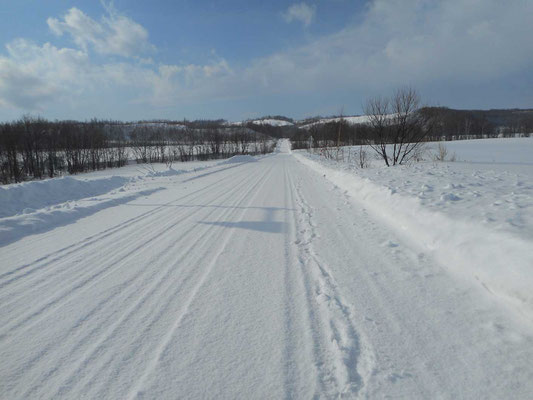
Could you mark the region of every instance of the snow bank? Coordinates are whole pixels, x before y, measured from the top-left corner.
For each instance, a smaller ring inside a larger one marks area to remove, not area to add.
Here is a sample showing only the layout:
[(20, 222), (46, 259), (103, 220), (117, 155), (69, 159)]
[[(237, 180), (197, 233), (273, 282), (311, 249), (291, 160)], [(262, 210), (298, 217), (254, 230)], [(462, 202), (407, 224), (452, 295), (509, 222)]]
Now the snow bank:
[(311, 160), (301, 154), (295, 154), (298, 160), (321, 174), (361, 203), (368, 210), (381, 218), (412, 241), (430, 253), (443, 265), (457, 275), (482, 285), (489, 291), (511, 303), (523, 312), (533, 317), (533, 242), (531, 238), (520, 237), (507, 232), (488, 229), (484, 226), (467, 221), (454, 219), (440, 212), (424, 207), (417, 198), (400, 195), (393, 190), (375, 183), (352, 172), (332, 168)]
[(27, 214), (14, 216), (0, 219), (0, 247), (14, 242), (26, 236), (46, 232), (61, 226), (72, 224), (80, 219), (91, 215), (111, 207), (115, 207), (146, 196), (164, 189), (162, 186), (157, 188), (117, 194), (104, 198), (94, 198), (88, 201), (82, 201), (78, 202), (70, 201), (60, 205), (56, 205), (50, 208), (43, 209)]
[(79, 199), (100, 195), (121, 187), (128, 182), (128, 178), (116, 176), (106, 178), (90, 180), (77, 179), (70, 177), (57, 178), (40, 181), (36, 181), (0, 186), (0, 218), (16, 215), (16, 214), (27, 213), (56, 204)]
[(186, 170), (176, 170), (171, 167), (168, 168), (168, 169), (160, 171), (152, 171), (148, 172), (147, 176), (152, 177), (166, 177), (179, 175), (190, 171)]

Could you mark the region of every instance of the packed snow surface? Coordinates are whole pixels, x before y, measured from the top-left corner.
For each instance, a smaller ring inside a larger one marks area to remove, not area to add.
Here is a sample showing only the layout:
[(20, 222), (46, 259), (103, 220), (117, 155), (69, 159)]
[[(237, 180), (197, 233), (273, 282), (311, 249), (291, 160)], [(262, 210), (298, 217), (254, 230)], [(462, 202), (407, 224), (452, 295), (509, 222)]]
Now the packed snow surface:
[[(517, 246), (517, 254), (485, 259), (488, 270), (512, 284), (527, 253), (519, 243), (531, 244), (527, 226), (514, 231), (485, 224), (475, 218), (452, 218), (455, 212), (439, 211), (441, 220), (433, 220), (438, 208), (433, 201), (423, 203), (410, 187), (392, 193), (389, 186), (400, 179), (413, 181), (422, 171), (395, 168), (388, 181), (375, 170), (364, 177), (341, 163), (326, 163), (317, 156), (291, 151), (288, 142), (281, 140), (275, 153), (252, 162), (173, 164), (172, 170), (160, 165), (103, 171), (76, 178), (87, 191), (65, 202), (67, 188), (59, 189), (57, 199), (26, 201), (27, 213), (12, 204), (14, 196), (0, 196), (0, 206), (10, 206), (10, 215), (0, 219), (0, 306), (0, 399), (54, 398), (133, 399), (216, 398), (439, 398), (528, 399), (533, 391), (533, 324), (525, 300), (508, 301), (500, 288), (486, 284), (487, 274), (471, 279), (457, 273), (459, 267), (469, 277), (473, 267), (483, 272), (480, 253), (498, 254), (485, 246)], [(470, 162), (458, 167), (454, 184), (469, 184), (459, 180), (492, 170)], [(524, 187), (531, 184), (530, 166), (522, 164), (509, 174), (519, 174)], [(427, 164), (427, 171), (443, 170), (432, 191), (440, 191), (448, 164)], [(438, 224), (431, 248), (424, 240), (426, 221)], [(398, 206), (413, 206), (410, 216), (422, 225), (411, 225)], [(38, 191), (30, 184), (6, 186), (7, 190)], [(479, 243), (455, 241), (469, 231)], [(505, 242), (484, 242), (481, 232)], [(485, 196), (492, 196), (492, 189), (473, 188)], [(462, 198), (452, 187), (441, 190)], [(527, 197), (515, 204), (529, 205)], [(499, 164), (493, 173), (505, 173)], [(519, 279), (531, 279), (530, 270)], [(498, 220), (500, 207), (492, 211)], [(445, 204), (459, 204), (450, 198)]]

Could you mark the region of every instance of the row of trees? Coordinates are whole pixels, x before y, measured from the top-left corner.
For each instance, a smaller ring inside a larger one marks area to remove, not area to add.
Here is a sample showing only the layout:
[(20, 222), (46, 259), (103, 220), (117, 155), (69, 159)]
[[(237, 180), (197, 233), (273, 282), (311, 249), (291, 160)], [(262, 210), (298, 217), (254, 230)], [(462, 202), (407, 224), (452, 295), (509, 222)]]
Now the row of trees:
[(206, 129), (174, 128), (166, 129), (156, 129), (145, 126), (141, 126), (131, 131), (129, 144), (134, 158), (139, 163), (165, 162), (201, 160), (226, 158), (239, 154), (265, 154), (273, 151), (275, 143), (270, 137), (244, 128), (231, 128), (213, 127)]
[(485, 138), (508, 137), (513, 137), (517, 134), (523, 134), (527, 135), (533, 132), (533, 112), (521, 110), (457, 110), (444, 107), (426, 107), (421, 109), (421, 112), (431, 115), (436, 121), (431, 137), (429, 139), (434, 141), (443, 140), (479, 139)]
[[(349, 124), (342, 116), (331, 122), (324, 124), (318, 123), (310, 124), (307, 129), (299, 129), (291, 138), (293, 148), (321, 148), (323, 153), (333, 158), (341, 153), (341, 146), (368, 145), (388, 166), (406, 163), (420, 156), (420, 151), (424, 142), (431, 141), (468, 139), (513, 136), (517, 133), (528, 135), (533, 131), (533, 113), (514, 114), (512, 110), (468, 111), (456, 110), (440, 107), (422, 107), (418, 93), (413, 88), (404, 88), (396, 91), (389, 97), (377, 97), (369, 99), (364, 107), (367, 122), (358, 124)], [(508, 124), (504, 129), (496, 122)]]
[[(533, 110), (457, 110), (444, 107), (420, 107), (417, 111), (427, 119), (435, 121), (425, 140), (429, 141), (475, 139), (505, 137), (513, 137), (517, 135), (530, 136), (533, 132)], [(342, 132), (341, 145), (358, 145), (373, 139), (373, 133), (367, 124), (348, 124), (344, 118), (340, 117), (334, 121), (327, 123), (320, 123), (318, 119), (311, 119), (306, 122), (308, 128), (304, 129), (300, 128), (286, 133), (290, 135), (295, 148), (304, 148), (308, 146), (308, 137), (313, 136), (315, 146), (324, 147), (336, 144), (339, 130)]]
[[(436, 119), (433, 114), (420, 112), (420, 99), (418, 94), (413, 88), (399, 89), (391, 97), (377, 97), (369, 99), (365, 106), (365, 113), (367, 120), (364, 124), (350, 125), (342, 117), (337, 121), (325, 125), (315, 124), (308, 131), (312, 138), (307, 138), (307, 143), (301, 139), (295, 147), (301, 147), (306, 144), (310, 147), (320, 147), (328, 149), (322, 153), (338, 158), (343, 153), (341, 147), (347, 145), (367, 145), (384, 161), (387, 166), (406, 163), (419, 155), (419, 150), (422, 144), (433, 131)], [(359, 152), (358, 162), (362, 167), (368, 163), (367, 153), (361, 148)]]
[(53, 177), (67, 172), (71, 174), (110, 167), (124, 166), (127, 161), (126, 140), (120, 131), (115, 129), (104, 130), (104, 124), (95, 120), (85, 123), (70, 121), (50, 122), (44, 119), (24, 117), (16, 122), (0, 124), (0, 179), (2, 183), (18, 182), (29, 179), (41, 179), (45, 177)]
[(89, 122), (65, 121), (52, 122), (41, 118), (22, 117), (22, 119), (9, 123), (0, 124), (0, 183), (7, 183), (58, 176), (66, 173), (73, 174), (94, 170), (123, 166), (132, 159), (139, 163), (185, 161), (227, 157), (237, 154), (250, 154), (267, 153), (273, 151), (274, 142), (266, 135), (243, 128), (226, 128), (211, 121), (202, 125), (204, 129), (193, 129), (183, 125), (145, 124), (130, 125), (108, 121), (93, 120)]

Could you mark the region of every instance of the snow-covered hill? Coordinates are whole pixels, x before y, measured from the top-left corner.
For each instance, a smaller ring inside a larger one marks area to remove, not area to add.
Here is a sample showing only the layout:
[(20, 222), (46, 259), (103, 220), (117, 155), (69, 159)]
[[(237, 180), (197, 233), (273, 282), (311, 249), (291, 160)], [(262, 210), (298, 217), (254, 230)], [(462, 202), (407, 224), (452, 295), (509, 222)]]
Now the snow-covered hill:
[(228, 123), (228, 125), (241, 126), (250, 123), (258, 125), (268, 125), (277, 127), (290, 126), (295, 125), (291, 122), (286, 120), (274, 119), (270, 119), (266, 118), (268, 119), (262, 119), (252, 120), (233, 122)]

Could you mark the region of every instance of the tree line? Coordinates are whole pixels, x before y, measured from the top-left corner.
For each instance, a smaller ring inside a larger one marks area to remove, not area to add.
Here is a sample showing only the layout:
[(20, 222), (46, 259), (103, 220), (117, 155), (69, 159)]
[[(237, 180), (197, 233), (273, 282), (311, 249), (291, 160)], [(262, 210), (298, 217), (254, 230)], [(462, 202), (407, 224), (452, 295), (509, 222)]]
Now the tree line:
[[(435, 121), (433, 128), (426, 138), (427, 141), (458, 140), (506, 137), (513, 137), (518, 134), (526, 136), (533, 134), (533, 112), (526, 112), (522, 110), (515, 110), (515, 118), (505, 117), (514, 110), (492, 110), (486, 111), (456, 110), (443, 107), (423, 107), (418, 111)], [(336, 145), (339, 130), (342, 130), (341, 145), (351, 146), (362, 144), (373, 138), (373, 130), (366, 124), (350, 124), (344, 119), (337, 117), (337, 121), (325, 123), (315, 123), (307, 128), (291, 128), (290, 137), (294, 148), (307, 148), (309, 144), (309, 137), (313, 137), (315, 146), (323, 147)]]
[[(442, 107), (422, 107), (418, 93), (413, 88), (403, 88), (395, 91), (390, 97), (377, 97), (368, 99), (364, 107), (366, 123), (350, 124), (341, 116), (328, 123), (311, 123), (306, 127), (292, 132), (291, 140), (293, 149), (304, 148), (320, 148), (327, 157), (334, 158), (340, 155), (342, 146), (368, 146), (384, 161), (387, 166), (406, 163), (419, 157), (422, 144), (429, 141), (491, 138), (500, 137), (514, 137), (517, 133), (528, 137), (533, 131), (533, 110), (491, 110), (487, 111), (465, 110), (455, 110)], [(366, 156), (361, 148), (360, 153), (362, 158)]]
[(221, 121), (202, 121), (195, 123), (142, 123), (128, 124), (115, 121), (93, 120), (87, 122), (71, 121), (49, 121), (45, 119), (26, 116), (16, 121), (0, 124), (0, 182), (4, 184), (34, 179), (39, 179), (124, 166), (130, 161), (141, 163), (204, 160), (215, 158), (223, 158), (238, 154), (265, 154), (273, 151), (275, 143), (269, 136), (245, 128), (225, 127)]

